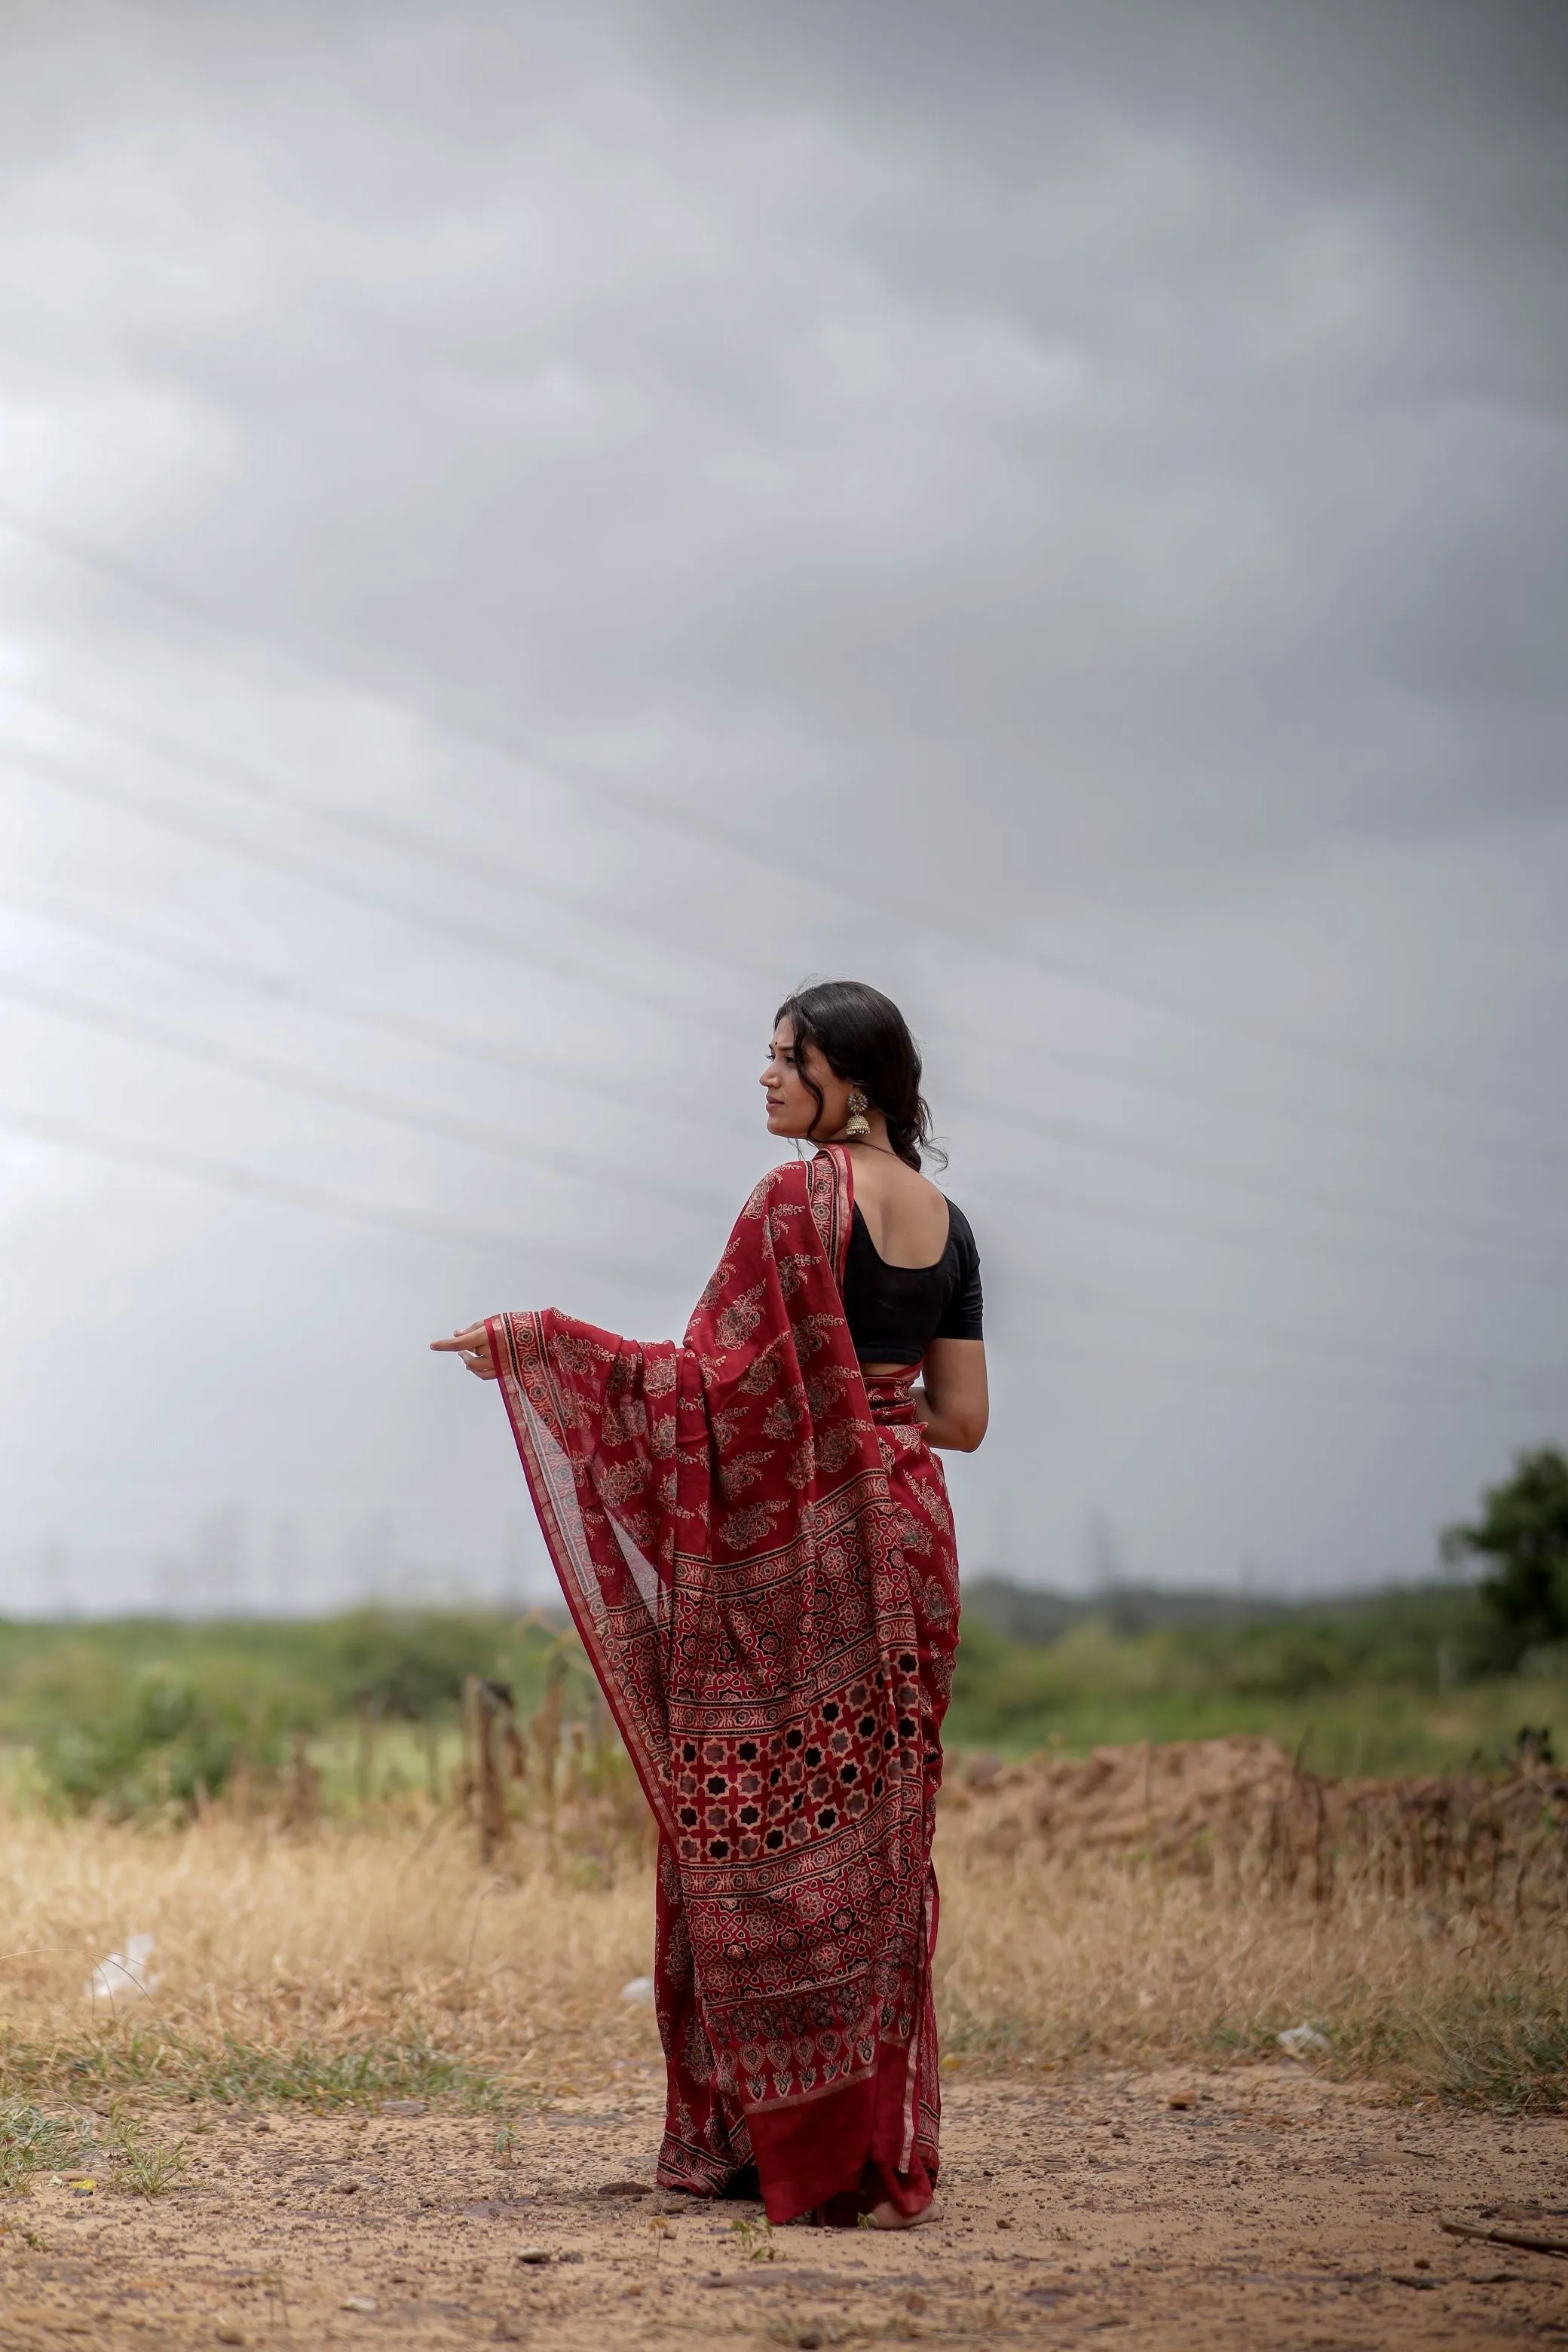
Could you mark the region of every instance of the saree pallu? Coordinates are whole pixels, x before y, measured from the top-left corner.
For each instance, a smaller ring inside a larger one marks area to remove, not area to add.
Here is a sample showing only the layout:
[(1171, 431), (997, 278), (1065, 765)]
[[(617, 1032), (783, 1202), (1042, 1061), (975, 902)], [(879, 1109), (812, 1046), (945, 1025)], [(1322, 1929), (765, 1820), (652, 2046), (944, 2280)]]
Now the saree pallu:
[(551, 1310), (495, 1318), (488, 1327), (508, 1412), (561, 1587), (658, 1826), (656, 2005), (669, 2080), (660, 2184), (713, 2196), (755, 2169), (769, 2219), (847, 2221), (887, 2197), (911, 2214), (929, 2200), (938, 2167), (939, 2091), (931, 1974), (938, 1913), (931, 1849), (958, 1617), (956, 1559), (945, 1483), (909, 1402), (913, 1375), (867, 1383), (844, 1318), (841, 1285), (853, 1199), (848, 1154), (832, 1148), (771, 1171), (749, 1199), (680, 1343), (638, 1345)]

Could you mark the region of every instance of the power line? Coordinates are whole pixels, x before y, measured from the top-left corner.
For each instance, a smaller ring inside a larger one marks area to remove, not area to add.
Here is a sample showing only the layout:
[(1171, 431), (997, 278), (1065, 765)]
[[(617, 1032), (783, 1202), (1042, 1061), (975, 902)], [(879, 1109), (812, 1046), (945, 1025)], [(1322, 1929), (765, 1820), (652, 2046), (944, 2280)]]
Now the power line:
[[(489, 1246), (522, 1238), (388, 1204), (373, 1204), (332, 1191), (151, 1144), (102, 1137), (100, 1131), (36, 1112), (10, 1110), (0, 1115), (0, 1122), (100, 1155), (218, 1181), (223, 1188), (297, 1206), (312, 1206), (398, 1230)], [(1247, 1340), (1321, 1352), (1321, 1339), (1280, 1327), (1258, 1328), (1237, 1318), (1127, 1305), (1110, 1296), (1031, 1275), (1030, 1282), (1064, 1304), (1188, 1328), (1219, 1328)], [(1371, 1373), (1425, 1388), (1439, 1385), (1426, 1376), (1409, 1376), (1393, 1357), (1335, 1357), (1335, 1369), (1350, 1376)], [(1453, 1362), (1453, 1372), (1483, 1380), (1552, 1381), (1554, 1373), (1521, 1364)], [(626, 1265), (605, 1265), (595, 1251), (559, 1251), (629, 1282), (648, 1282), (648, 1274)], [(647, 1187), (632, 1180), (632, 1191)]]
[(229, 1076), (242, 1076), (284, 1091), (451, 1143), (459, 1143), (504, 1159), (534, 1164), (577, 1182), (586, 1181), (626, 1192), (644, 1201), (651, 1195), (680, 1206), (714, 1207), (714, 1200), (656, 1171), (625, 1171), (613, 1158), (575, 1152), (505, 1128), (430, 1106), (416, 1105), (362, 1083), (329, 1078), (302, 1066), (206, 1037), (170, 1023), (12, 972), (0, 972), (0, 996), (59, 1018), (194, 1061)]
[(110, 786), (100, 778), (83, 775), (46, 753), (7, 746), (5, 759), (17, 772), (156, 826), (252, 866), (310, 886), (384, 915), (389, 915), (469, 952), (493, 955), (534, 972), (542, 972), (615, 998), (664, 1011), (690, 1025), (705, 1026), (727, 1037), (733, 1034), (730, 1024), (715, 1019), (703, 1001), (663, 989), (653, 979), (640, 979), (636, 988), (607, 976), (601, 967), (553, 947), (543, 947), (533, 933), (522, 943), (516, 933), (489, 921), (447, 915), (418, 899), (271, 842), (259, 841), (220, 820), (144, 793)]
[[(1237, 1096), (1205, 1075), (1197, 1078), (1130, 1063), (1119, 1056), (1038, 1043), (1031, 1038), (1027, 1050), (1030, 1062), (1038, 1060), (1124, 1087), (1176, 1100), (1187, 1108), (1207, 1107), (1227, 1115), (1304, 1128), (1315, 1137), (1331, 1132), (1385, 1147), (1391, 1142), (1389, 1129), (1300, 1103), (1279, 1103)], [(1538, 1144), (1526, 1148), (1489, 1133), (1465, 1132), (1457, 1137), (1452, 1129), (1444, 1131), (1444, 1148), (1458, 1147), (1485, 1158), (1500, 1159), (1513, 1169), (1524, 1164), (1554, 1171), (1568, 1169), (1568, 1150)]]
[[(1389, 1216), (1436, 1236), (1453, 1238), (1484, 1248), (1500, 1240), (1521, 1237), (1516, 1223), (1502, 1225), (1424, 1211), (1419, 1206), (1250, 1173), (1227, 1165), (1211, 1170), (1163, 1148), (1146, 1145), (1082, 1123), (1037, 1114), (1012, 1105), (1004, 1113), (959, 1096), (958, 1104), (973, 1117), (1004, 1118), (1008, 1126), (1082, 1150), (1156, 1170), (1192, 1177), (1205, 1183), (1258, 1194), (1270, 1201), (1286, 1200), (1331, 1213)], [(1545, 1248), (1560, 1243), (1568, 1247), (1568, 1235), (1521, 1236), (1539, 1240)]]
[[(1070, 1217), (1163, 1238), (1197, 1238), (1245, 1252), (1279, 1249), (1288, 1237), (1266, 1228), (1237, 1227), (1181, 1212), (1154, 1213), (1034, 1179), (988, 1175), (977, 1185), (976, 1198), (1014, 1196), (1035, 1205), (1047, 1204)], [(1394, 1265), (1460, 1276), (1479, 1270), (1494, 1280), (1506, 1274), (1538, 1286), (1542, 1273), (1554, 1274), (1560, 1269), (1489, 1259), (1479, 1269), (1458, 1259), (1449, 1252), (1409, 1250), (1341, 1235), (1310, 1237), (1313, 1257), (1360, 1267), (1371, 1265), (1382, 1270)]]
[[(435, 709), (390, 692), (380, 677), (365, 678), (215, 613), (197, 597), (77, 533), (41, 524), (7, 501), (0, 503), (0, 523), (18, 538), (128, 587), (208, 631), (342, 690), (345, 684), (426, 727), (552, 780), (641, 824), (683, 835), (762, 866), (778, 866), (777, 845), (761, 845), (742, 830), (664, 795), (629, 787), (589, 770), (565, 770), (556, 755), (545, 761), (495, 725), (445, 707)], [(1139, 1008), (1350, 1070), (1357, 1076), (1531, 1123), (1541, 1117), (1541, 1105), (1525, 1106), (1384, 1055), (1180, 1003), (1165, 992), (1107, 973), (1086, 961), (1038, 948), (999, 950), (994, 935), (954, 923), (948, 909), (883, 901), (858, 877), (853, 893), (819, 871), (784, 861), (799, 878), (859, 909), (868, 902), (969, 946), (1105, 992)]]
[[(668, 946), (668, 934), (640, 923), (619, 907), (608, 913), (601, 897), (561, 888), (487, 851), (469, 850), (432, 830), (372, 812), (323, 803), (226, 754), (195, 749), (158, 731), (91, 714), (85, 719), (40, 697), (10, 697), (77, 728), (86, 727), (107, 742), (145, 751), (248, 796), (264, 807), (280, 811), (426, 865), (435, 865), (493, 888), (499, 879), (511, 892), (569, 913), (574, 920), (645, 938), (655, 950)], [(1031, 1045), (1032, 1057), (1191, 1104), (1191, 1082), (1132, 1066), (1116, 1057)], [(1315, 1135), (1328, 1129), (1386, 1142), (1384, 1130), (1296, 1107), (1230, 1099), (1223, 1105), (1233, 1114), (1309, 1127)], [(770, 976), (763, 964), (721, 951), (686, 935), (681, 952), (721, 966), (729, 974), (740, 968), (756, 972), (760, 982)], [(117, 802), (154, 822), (171, 823), (170, 804), (136, 797), (121, 787)], [(1491, 1137), (1469, 1135), (1466, 1146), (1517, 1164), (1520, 1150)], [(1568, 1165), (1568, 1154), (1533, 1151), (1531, 1159), (1554, 1170)], [(688, 999), (668, 1002), (689, 1018)], [(399, 898), (395, 910), (408, 918), (408, 902)], [(326, 885), (319, 867), (313, 877)], [(595, 974), (595, 986), (608, 985)]]
[[(151, 754), (206, 782), (216, 781), (269, 810), (283, 812), (360, 844), (367, 843), (427, 867), (442, 868), (468, 881), (565, 912), (574, 922), (639, 938), (652, 950), (668, 950), (668, 932), (619, 906), (608, 912), (602, 895), (566, 887), (496, 854), (493, 846), (471, 849), (441, 832), (381, 813), (322, 802), (309, 793), (289, 786), (226, 752), (195, 749), (161, 732), (118, 719), (111, 723), (95, 712), (84, 718), (38, 696), (11, 692), (9, 701), (26, 703), (44, 716), (94, 733), (107, 742)], [(738, 963), (764, 978), (763, 966), (682, 936), (681, 951), (732, 973)]]
[(1085, 1313), (1105, 1314), (1186, 1332), (1209, 1330), (1249, 1344), (1295, 1350), (1346, 1374), (1362, 1372), (1411, 1380), (1415, 1386), (1469, 1391), (1501, 1381), (1523, 1383), (1568, 1403), (1568, 1369), (1523, 1363), (1510, 1360), (1441, 1356), (1415, 1370), (1395, 1354), (1354, 1347), (1347, 1351), (1329, 1335), (1303, 1332), (1288, 1326), (1259, 1324), (1206, 1308), (1158, 1307), (1142, 1299), (1129, 1301), (1104, 1291), (1031, 1273), (1030, 1285), (1058, 1304)]
[[(375, 1202), (228, 1161), (221, 1161), (11, 1105), (0, 1104), (0, 1129), (92, 1158), (175, 1177), (223, 1192), (324, 1214), (353, 1223), (485, 1251), (540, 1249), (536, 1239), (513, 1230), (484, 1229), (394, 1203)], [(1394, 1396), (1410, 1390), (1384, 1377), (1366, 1380), (1354, 1365), (1336, 1373), (1331, 1382), (1293, 1376), (1292, 1367), (1254, 1367), (1195, 1359), (1158, 1359), (1139, 1353), (1131, 1370), (1186, 1378), (1214, 1378), (1251, 1389), (1293, 1391), (1313, 1389), (1344, 1398), (1347, 1380), (1358, 1402), (1373, 1395)], [(552, 1260), (572, 1260), (630, 1286), (664, 1290), (664, 1275), (552, 1242), (542, 1247)], [(1128, 1360), (1102, 1359), (1053, 1346), (1037, 1356), (1046, 1372), (1060, 1368), (1100, 1370), (1128, 1377)]]
[[(356, 1084), (341, 1082), (277, 1056), (251, 1053), (163, 1021), (20, 975), (0, 975), (0, 992), (42, 1012), (190, 1059), (227, 1075), (239, 1075), (354, 1113), (389, 1121), (410, 1130), (542, 1165), (575, 1181), (584, 1178), (641, 1198), (661, 1191), (682, 1205), (703, 1206), (719, 1215), (727, 1205), (716, 1198), (623, 1171), (610, 1159), (571, 1152), (508, 1129)], [(1258, 1249), (1279, 1244), (1279, 1235), (1167, 1213), (1158, 1216), (1031, 1180), (992, 1179), (985, 1189), (1020, 1193), (1033, 1205), (1043, 1202), (1099, 1223), (1164, 1235), (1192, 1232), (1232, 1248)], [(1359, 1263), (1437, 1265), (1447, 1274), (1465, 1271), (1451, 1256), (1352, 1245), (1315, 1235), (1311, 1245), (1318, 1255)], [(248, 970), (224, 963), (226, 977)], [(1525, 1266), (1510, 1257), (1509, 1269), (1522, 1272)]]
[(638, 1088), (635, 1082), (593, 1076), (509, 1040), (304, 983), (299, 977), (167, 937), (132, 919), (82, 907), (45, 893), (0, 888), (0, 902), (23, 914), (175, 970), (191, 973), (269, 1003), (294, 1005), (316, 1014), (389, 1038), (509, 1072), (537, 1077), (623, 1108), (629, 1098), (653, 1110), (668, 1108), (668, 1093)]
[(429, 1212), (364, 1198), (146, 1140), (121, 1136), (71, 1119), (0, 1102), (0, 1129), (88, 1157), (184, 1180), (226, 1193), (324, 1214), (353, 1223), (491, 1253), (507, 1250), (539, 1253), (639, 1288), (667, 1289), (666, 1273), (515, 1231), (467, 1224)]
[[(323, 992), (297, 979), (180, 943), (134, 922), (85, 911), (40, 894), (0, 891), (0, 901), (71, 929), (270, 1001), (283, 1002), (395, 1038), (510, 1070), (539, 1076), (568, 1090), (588, 1092), (621, 1108), (640, 1090), (622, 1081), (599, 1080), (491, 1037)], [(1040, 1116), (1009, 1104), (1004, 1114), (994, 1107), (959, 1096), (959, 1105), (979, 1118), (1005, 1118), (1006, 1123), (1068, 1146), (1259, 1193), (1271, 1202), (1281, 1195), (1275, 1180), (1224, 1170), (1216, 1176), (1191, 1162), (1080, 1123)], [(1436, 1221), (1405, 1204), (1296, 1186), (1286, 1187), (1286, 1197), (1349, 1213), (1384, 1210), (1405, 1223), (1424, 1223), (1431, 1230), (1484, 1242), (1495, 1238), (1495, 1228), (1471, 1225), (1463, 1219)], [(641, 1089), (645, 1108), (668, 1111), (668, 1095)]]
[[(682, 1020), (702, 1017), (685, 999), (639, 986), (634, 990), (573, 959), (542, 958), (532, 944), (521, 948), (513, 935), (437, 912), (410, 898), (270, 845), (259, 845), (219, 821), (77, 772), (44, 753), (10, 751), (11, 764), (48, 782), (175, 832), (239, 861), (289, 876), (424, 928), (472, 951), (500, 953), (533, 970), (542, 966), (616, 997), (659, 1005)], [(1164, 1149), (1144, 1145), (1083, 1123), (1048, 1118), (1009, 1105), (1005, 1114), (960, 1095), (955, 1099), (975, 1116), (1005, 1116), (1010, 1125), (1077, 1149), (1274, 1199), (1293, 1199), (1310, 1208), (1339, 1214), (1388, 1216), (1484, 1249), (1500, 1236), (1488, 1223), (1435, 1213), (1415, 1206), (1228, 1169), (1207, 1170)], [(727, 1036), (730, 1025), (709, 1022)], [(1510, 1225), (1501, 1238), (1513, 1238), (1518, 1229)]]
[(1544, 1118), (1559, 1129), (1568, 1124), (1561, 1112), (1538, 1102), (1527, 1106), (1508, 1096), (1476, 1087), (1437, 1071), (1415, 1067), (1394, 1055), (1332, 1044), (1279, 1024), (1238, 1020), (1180, 1000), (1153, 986), (1123, 980), (1058, 953), (1021, 949), (1019, 958), (1058, 977), (1074, 980), (1146, 1012), (1223, 1035), (1228, 1034), (1275, 1051), (1284, 1051), (1349, 1071), (1361, 1079), (1384, 1087), (1391, 1085), (1494, 1118), (1505, 1117), (1531, 1126)]
[[(1079, 1349), (1051, 1347), (1039, 1350), (1032, 1360), (1047, 1380), (1058, 1371), (1102, 1373), (1123, 1384), (1148, 1377), (1177, 1381), (1184, 1388), (1194, 1384), (1258, 1392), (1322, 1395), (1363, 1412), (1370, 1402), (1398, 1403), (1419, 1393), (1435, 1402), (1463, 1402), (1474, 1392), (1458, 1388), (1442, 1390), (1362, 1379), (1354, 1373), (1316, 1377), (1305, 1370), (1300, 1377), (1280, 1377), (1286, 1367), (1265, 1370), (1227, 1359), (1151, 1356), (1142, 1349), (1120, 1355), (1099, 1356)], [(1561, 1395), (1550, 1400), (1525, 1400), (1536, 1409), (1561, 1413)], [(1510, 1398), (1511, 1407), (1522, 1401)]]

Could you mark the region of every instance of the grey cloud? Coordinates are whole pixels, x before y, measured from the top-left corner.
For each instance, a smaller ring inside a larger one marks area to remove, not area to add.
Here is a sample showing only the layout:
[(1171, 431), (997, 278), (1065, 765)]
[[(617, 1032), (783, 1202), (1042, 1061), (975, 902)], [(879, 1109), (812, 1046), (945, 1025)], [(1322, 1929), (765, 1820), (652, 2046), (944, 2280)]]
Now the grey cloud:
[[(124, 990), (236, 1038), (509, 1124), (533, 1117), (619, 1159), (710, 1152), (703, 1191), (742, 1183), (757, 1161), (743, 1060), (779, 990), (804, 971), (854, 964), (908, 992), (954, 1098), (955, 1184), (986, 1206), (999, 1338), (998, 1517), (1058, 1560), (1136, 1452), (1124, 1514), (1148, 1566), (1228, 1558), (1258, 1525), (1326, 1575), (1378, 1460), (1370, 1427), (1311, 1424), (1323, 1501), (1300, 1537), (1276, 1496), (1308, 1486), (1289, 1408), (1247, 1403), (1260, 1466), (1227, 1490), (1235, 1427), (1222, 1408), (1072, 1387), (1073, 1340), (1032, 1283), (1084, 1268), (1125, 1313), (1264, 1309), (1335, 1345), (1392, 1328), (1422, 1360), (1447, 1345), (1553, 1363), (1543, 1299), (1313, 1273), (1310, 1240), (1263, 1237), (1258, 1268), (1114, 1222), (1183, 1209), (1242, 1223), (1226, 1171), (1336, 1182), (1373, 1200), (1490, 1209), (1552, 1229), (1550, 1185), (1475, 1151), (1488, 1091), (1525, 1105), (1563, 1008), (1552, 917), (1563, 869), (1568, 351), (1562, 290), (1568, 41), (1547, 5), (939, 5), (939, 0), (560, 5), (121, 6), (14, 9), (0, 37), (0, 451), (14, 507), (67, 540), (0, 541), (8, 730), (75, 761), (426, 894), (424, 929), (30, 784), (11, 845), (29, 884), (132, 900), (147, 919), (456, 1024), (522, 1034), (598, 1089), (518, 1079), (353, 1041), (306, 1009), (256, 1006), (40, 931), (22, 950), (55, 983)], [(552, 1281), (638, 1238), (608, 1204), (434, 1148), (390, 1151), (344, 1113), (304, 1122), (250, 1090), (78, 1046), (20, 1027), (41, 1100), (237, 1147), (537, 1239)], [(437, 1277), (358, 1244), (338, 1267), (249, 1212), (211, 1252), (255, 1245), (277, 1273), (242, 1285), (247, 1336), (310, 1275), (400, 1349)], [(1514, 1423), (1488, 1398), (1451, 1450), (1412, 1407), (1376, 1542), (1407, 1561), (1450, 1461), (1487, 1462)], [(236, 756), (315, 798), (450, 833), (469, 866), (411, 859), (235, 799)], [(341, 1409), (356, 1461), (451, 1496), (411, 1373)], [(1009, 1123), (1016, 1102), (1112, 1127), (1150, 1158), (1144, 1174)], [(140, 1189), (137, 1243), (190, 1304), (207, 1280)], [(1451, 1076), (1451, 1097), (1367, 1082), (1333, 1056), (1367, 1047), (1370, 1066)], [(1030, 1181), (1098, 1201), (1110, 1223), (1027, 1218)], [(147, 1388), (148, 1448), (188, 1394), (174, 1354)], [(667, 1241), (673, 1298), (709, 1246), (694, 1213)], [(1052, 1047), (1152, 1074), (1153, 1095), (1048, 1060)], [(1305, 1107), (1293, 1129), (1209, 1116), (1213, 1101)], [(513, 957), (465, 953), (462, 926), (515, 929)], [(213, 1441), (233, 1483), (247, 1459), (237, 1412)], [(258, 1373), (247, 1412), (297, 1428)], [(503, 1509), (500, 1463), (464, 1527)], [(1075, 966), (1127, 984), (1122, 997), (1061, 980)], [(576, 1301), (634, 1319), (608, 1281)], [(1326, 1041), (1326, 1058), (1269, 1048), (1296, 1032)]]
[[(818, 819), (847, 788), (862, 812), (862, 855), (898, 807), (968, 806), (979, 858), (966, 887), (994, 888), (997, 825), (1058, 875), (1098, 880), (1138, 853), (1224, 867), (1321, 839), (1552, 805), (1560, 771), (1525, 701), (1560, 714), (1563, 544), (1560, 331), (1541, 278), (1562, 194), (1546, 103), (1561, 46), (1539, 20), (1357, 23), (1350, 13), (1282, 12), (1274, 38), (1248, 39), (1237, 12), (968, 11), (847, 8), (769, 20), (750, 12), (591, 13), (589, 32), (482, 11), (439, 34), (415, 10), (308, 28), (287, 73), (229, 16), (242, 90), (209, 65), (205, 95), (231, 126), (268, 232), (214, 236), (212, 296), (173, 316), (160, 356), (242, 451), (251, 494), (208, 500), (165, 543), (168, 562), (286, 639), (309, 632), (399, 691), (472, 703), (554, 752), (727, 801), (759, 834), (781, 793)], [(1440, 730), (1410, 726), (1411, 700), (1443, 712)]]

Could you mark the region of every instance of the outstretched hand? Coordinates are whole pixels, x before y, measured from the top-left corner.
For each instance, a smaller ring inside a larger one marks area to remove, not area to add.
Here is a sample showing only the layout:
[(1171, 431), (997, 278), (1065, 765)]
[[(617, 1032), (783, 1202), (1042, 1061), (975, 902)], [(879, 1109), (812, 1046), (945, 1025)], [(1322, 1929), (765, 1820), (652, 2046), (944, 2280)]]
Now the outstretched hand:
[(457, 1331), (449, 1338), (438, 1339), (429, 1344), (433, 1352), (458, 1352), (468, 1370), (477, 1377), (488, 1381), (497, 1379), (498, 1372), (489, 1335), (484, 1321)]

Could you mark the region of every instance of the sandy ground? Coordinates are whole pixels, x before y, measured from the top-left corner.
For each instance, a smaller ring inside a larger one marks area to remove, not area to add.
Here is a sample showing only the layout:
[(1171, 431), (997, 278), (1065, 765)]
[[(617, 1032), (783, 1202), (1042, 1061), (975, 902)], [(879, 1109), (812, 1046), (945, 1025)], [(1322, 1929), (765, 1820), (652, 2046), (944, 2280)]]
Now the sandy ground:
[[(515, 2124), (507, 2147), (490, 2121), (399, 2111), (364, 2120), (223, 2113), (197, 2119), (192, 2168), (171, 2192), (152, 2200), (49, 2180), (0, 2208), (0, 2345), (22, 2352), (87, 2337), (97, 2347), (444, 2347), (502, 2341), (557, 2347), (836, 2345), (868, 2341), (1054, 2345), (1092, 2336), (1157, 2347), (1475, 2347), (1568, 2338), (1568, 2260), (1455, 2240), (1438, 2229), (1440, 2216), (1568, 2238), (1568, 2123), (1396, 2108), (1283, 2064), (1208, 2076), (1149, 2074), (956, 2082), (948, 2089), (942, 2221), (912, 2233), (763, 2231), (755, 2205), (705, 2205), (649, 2191), (659, 2116), (658, 2083), (639, 2070), (617, 2094), (559, 2103)], [(189, 2108), (163, 2126), (192, 2132)]]

